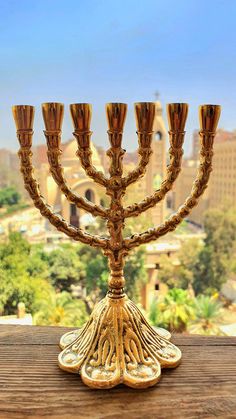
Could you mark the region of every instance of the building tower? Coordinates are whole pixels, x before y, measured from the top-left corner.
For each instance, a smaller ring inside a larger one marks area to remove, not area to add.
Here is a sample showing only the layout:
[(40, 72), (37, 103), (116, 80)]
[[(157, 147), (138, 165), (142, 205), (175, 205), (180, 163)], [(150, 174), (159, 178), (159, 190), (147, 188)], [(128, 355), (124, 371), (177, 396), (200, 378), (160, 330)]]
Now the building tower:
[[(146, 176), (146, 194), (148, 195), (152, 194), (155, 190), (159, 188), (161, 183), (165, 176), (166, 172), (166, 143), (167, 131), (164, 123), (161, 103), (158, 100), (156, 103), (156, 115), (154, 129), (154, 136), (152, 145), (153, 153), (150, 160), (150, 164), (148, 166)], [(164, 199), (154, 208), (150, 210), (152, 222), (156, 225), (163, 222), (165, 216), (166, 200)]]

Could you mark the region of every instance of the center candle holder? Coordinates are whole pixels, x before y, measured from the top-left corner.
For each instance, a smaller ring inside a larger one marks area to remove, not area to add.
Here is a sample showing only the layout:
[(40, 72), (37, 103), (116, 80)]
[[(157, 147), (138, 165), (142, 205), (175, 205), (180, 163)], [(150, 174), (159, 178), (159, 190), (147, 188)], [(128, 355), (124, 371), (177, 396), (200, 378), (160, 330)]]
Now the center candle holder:
[(138, 203), (124, 207), (122, 200), (128, 186), (134, 183), (144, 175), (152, 152), (151, 147), (156, 109), (155, 102), (135, 103), (135, 111), (139, 149), (139, 164), (127, 176), (123, 176), (123, 166), (122, 162), (125, 152), (121, 147), (123, 130), (128, 106), (122, 103), (108, 103), (106, 109), (110, 147), (107, 154), (110, 159), (109, 177), (96, 170), (92, 163), (92, 154), (90, 140), (91, 105), (84, 103), (69, 105), (74, 126), (74, 135), (78, 144), (77, 155), (86, 174), (105, 189), (106, 193), (110, 198), (109, 208), (93, 204), (85, 198), (76, 194), (67, 186), (60, 160), (61, 130), (64, 108), (62, 103), (43, 103), (42, 108), (48, 152), (48, 159), (52, 176), (66, 198), (78, 207), (106, 220), (109, 234), (108, 238), (94, 235), (70, 225), (46, 203), (39, 190), (39, 185), (33, 175), (32, 156), (31, 152), (33, 132), (34, 106), (25, 105), (13, 106), (13, 113), (17, 130), (17, 135), (20, 145), (19, 155), (24, 183), (36, 207), (57, 229), (73, 239), (94, 247), (99, 247), (108, 258), (110, 273), (107, 296), (97, 304), (89, 320), (81, 329), (69, 332), (63, 335), (60, 341), (61, 352), (59, 356), (59, 367), (71, 373), (80, 373), (84, 383), (93, 388), (111, 388), (121, 383), (133, 388), (145, 388), (157, 384), (161, 375), (161, 368), (172, 368), (177, 366), (181, 359), (181, 352), (170, 340), (170, 333), (164, 329), (151, 327), (138, 308), (124, 293), (125, 281), (123, 273), (125, 258), (131, 250), (138, 246), (157, 239), (175, 229), (197, 204), (199, 198), (206, 188), (212, 167), (213, 142), (220, 114), (220, 105), (204, 105), (199, 107), (201, 149), (199, 170), (190, 195), (181, 207), (162, 224), (157, 227), (149, 229), (140, 234), (134, 234), (129, 237), (123, 237), (125, 218), (137, 216), (160, 202), (171, 188), (181, 169), (182, 148), (184, 139), (184, 130), (189, 106), (184, 103), (174, 103), (167, 105), (170, 145), (170, 161), (165, 179), (158, 190)]

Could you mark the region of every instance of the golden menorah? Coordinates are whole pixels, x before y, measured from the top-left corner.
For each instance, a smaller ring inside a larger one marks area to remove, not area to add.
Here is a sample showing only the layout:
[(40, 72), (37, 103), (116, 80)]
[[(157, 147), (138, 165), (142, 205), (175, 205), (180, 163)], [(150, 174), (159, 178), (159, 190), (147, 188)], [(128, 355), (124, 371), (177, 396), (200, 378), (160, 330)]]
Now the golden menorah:
[(110, 199), (109, 208), (94, 204), (71, 190), (66, 182), (60, 160), (61, 131), (64, 109), (63, 103), (44, 103), (42, 107), (48, 151), (48, 157), (51, 173), (55, 181), (68, 200), (78, 207), (106, 220), (109, 234), (108, 238), (90, 234), (69, 224), (46, 203), (40, 192), (39, 186), (33, 174), (31, 146), (32, 147), (34, 107), (26, 105), (14, 106), (13, 111), (20, 146), (19, 155), (25, 187), (42, 215), (48, 219), (52, 225), (72, 239), (101, 249), (108, 258), (110, 270), (107, 296), (98, 303), (89, 320), (81, 329), (66, 333), (60, 340), (61, 352), (59, 356), (59, 366), (69, 372), (80, 373), (84, 383), (93, 388), (110, 388), (122, 383), (133, 388), (145, 388), (153, 385), (159, 381), (161, 374), (161, 368), (176, 367), (181, 361), (181, 351), (170, 340), (171, 334), (164, 329), (151, 327), (138, 308), (124, 293), (125, 281), (123, 273), (125, 258), (131, 250), (138, 246), (157, 239), (175, 229), (190, 212), (206, 188), (212, 168), (213, 142), (220, 114), (220, 105), (204, 105), (199, 108), (201, 146), (200, 153), (200, 165), (190, 195), (176, 213), (170, 216), (163, 224), (139, 234), (134, 234), (129, 237), (123, 237), (124, 223), (126, 218), (136, 216), (159, 203), (171, 188), (181, 169), (182, 148), (184, 139), (184, 131), (189, 105), (182, 103), (167, 104), (170, 145), (170, 161), (165, 179), (158, 190), (138, 203), (124, 207), (122, 201), (126, 188), (144, 175), (152, 152), (151, 147), (156, 106), (154, 102), (135, 103), (135, 112), (139, 147), (138, 152), (140, 156), (138, 166), (124, 177), (122, 162), (125, 152), (122, 148), (122, 135), (128, 105), (121, 103), (108, 103), (106, 109), (110, 147), (107, 154), (110, 159), (109, 178), (95, 168), (92, 163), (92, 154), (90, 140), (91, 105), (83, 103), (73, 104), (70, 109), (74, 127), (74, 135), (78, 144), (77, 155), (86, 174), (96, 182), (104, 187)]

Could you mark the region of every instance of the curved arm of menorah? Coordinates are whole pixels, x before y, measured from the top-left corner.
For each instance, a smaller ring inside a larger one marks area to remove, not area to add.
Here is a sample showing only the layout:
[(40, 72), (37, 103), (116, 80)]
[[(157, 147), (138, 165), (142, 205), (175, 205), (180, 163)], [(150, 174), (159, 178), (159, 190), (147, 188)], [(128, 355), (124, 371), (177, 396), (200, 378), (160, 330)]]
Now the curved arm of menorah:
[(167, 104), (167, 111), (169, 127), (170, 148), (169, 151), (170, 159), (170, 163), (167, 169), (167, 174), (165, 180), (161, 184), (160, 189), (157, 190), (150, 196), (138, 203), (131, 205), (124, 209), (124, 217), (127, 218), (133, 216), (137, 216), (148, 209), (154, 206), (164, 198), (168, 191), (170, 191), (181, 170), (181, 163), (183, 152), (183, 144), (185, 132), (184, 129), (187, 117), (188, 111), (188, 105), (184, 103), (177, 103), (172, 104)]
[(135, 115), (137, 130), (138, 140), (139, 144), (138, 153), (140, 157), (138, 165), (135, 169), (128, 173), (128, 175), (123, 178), (123, 185), (126, 187), (135, 182), (144, 175), (152, 153), (151, 145), (153, 134), (153, 129), (154, 121), (156, 110), (156, 104), (153, 102), (140, 102), (135, 104)]
[(88, 176), (93, 179), (97, 183), (106, 187), (108, 182), (108, 180), (103, 173), (95, 168), (92, 163), (92, 152), (91, 148), (90, 139), (92, 132), (90, 131), (91, 111), (91, 105), (86, 103), (78, 103), (70, 105), (70, 109), (73, 122), (75, 130), (73, 133), (77, 141), (78, 147), (77, 156), (79, 157), (81, 165)]
[[(81, 208), (89, 212), (94, 216), (100, 216), (106, 219), (107, 210), (100, 205), (96, 205), (92, 203), (86, 199), (74, 193), (68, 186), (65, 179), (64, 174), (64, 170), (60, 162), (60, 157), (61, 153), (60, 149), (55, 147), (51, 148), (48, 147), (48, 152), (47, 152), (50, 168), (50, 172), (54, 180), (69, 201), (75, 204), (79, 208)], [(53, 136), (56, 141), (56, 137), (52, 134), (48, 134), (45, 130), (45, 136), (53, 141)]]
[(61, 164), (61, 152), (60, 148), (61, 144), (61, 128), (63, 119), (64, 107), (63, 103), (56, 103), (46, 103), (42, 104), (42, 110), (44, 122), (46, 130), (44, 132), (47, 141), (47, 145), (48, 151), (47, 153), (50, 169), (52, 176), (59, 187), (69, 201), (74, 203), (78, 208), (81, 208), (91, 213), (92, 215), (106, 217), (106, 210), (101, 206), (95, 205), (86, 199), (74, 193), (68, 186), (64, 176), (64, 170)]
[(170, 217), (161, 225), (156, 228), (152, 228), (140, 234), (136, 234), (124, 240), (124, 244), (127, 249), (130, 249), (157, 239), (171, 231), (174, 231), (178, 225), (191, 211), (194, 206), (196, 206), (200, 197), (206, 188), (212, 169), (213, 146), (213, 142), (218, 121), (220, 114), (220, 107), (216, 105), (207, 105), (200, 107), (200, 121), (202, 129), (199, 134), (201, 138), (200, 165), (198, 172), (197, 178), (194, 183), (190, 196), (186, 200), (184, 204), (179, 208), (177, 212)]
[(170, 163), (167, 169), (167, 174), (159, 189), (157, 190), (151, 195), (142, 200), (141, 202), (131, 205), (124, 209), (124, 217), (126, 218), (134, 216), (137, 216), (148, 209), (153, 207), (165, 197), (165, 196), (171, 189), (181, 170), (181, 163), (183, 152), (183, 148), (182, 148), (184, 137), (185, 132), (180, 132), (176, 133), (169, 131), (170, 139), (171, 146), (169, 150), (170, 159)]
[(145, 174), (147, 165), (148, 165), (152, 152), (151, 147), (151, 140), (153, 135), (152, 131), (151, 133), (141, 133), (137, 132), (138, 136), (139, 142), (140, 145), (138, 149), (138, 153), (140, 157), (139, 160), (138, 165), (135, 169), (131, 171), (123, 178), (123, 182), (125, 186), (126, 187), (135, 182), (139, 179)]
[(20, 149), (18, 153), (21, 164), (21, 171), (23, 176), (25, 187), (29, 193), (34, 203), (35, 207), (39, 209), (42, 215), (48, 219), (56, 228), (75, 240), (89, 245), (95, 247), (107, 248), (108, 244), (108, 240), (100, 237), (83, 232), (82, 230), (69, 224), (59, 215), (54, 213), (52, 209), (45, 201), (40, 192), (39, 185), (33, 175), (34, 169), (32, 163), (32, 154), (31, 149), (33, 132), (32, 128), (33, 124), (34, 108), (30, 106), (17, 106), (12, 108), (17, 127), (17, 134), (20, 144)]
[(34, 203), (35, 207), (39, 209), (41, 214), (49, 220), (51, 224), (55, 226), (58, 230), (64, 233), (75, 240), (82, 242), (91, 246), (98, 247), (107, 248), (107, 240), (98, 237), (84, 232), (80, 229), (73, 226), (67, 223), (61, 216), (54, 213), (52, 209), (45, 201), (42, 195), (40, 194), (39, 185), (36, 180), (33, 176), (33, 167), (31, 162), (31, 158), (32, 154), (28, 147), (22, 147), (18, 153), (21, 161), (21, 171), (23, 175), (25, 187), (29, 193)]

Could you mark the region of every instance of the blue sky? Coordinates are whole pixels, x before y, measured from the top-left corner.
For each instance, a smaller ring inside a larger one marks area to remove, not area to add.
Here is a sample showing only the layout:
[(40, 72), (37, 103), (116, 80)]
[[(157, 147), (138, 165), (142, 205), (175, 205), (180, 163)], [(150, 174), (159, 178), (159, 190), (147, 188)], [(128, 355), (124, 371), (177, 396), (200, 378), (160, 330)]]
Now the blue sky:
[(132, 104), (137, 101), (153, 101), (155, 91), (159, 91), (163, 106), (169, 102), (189, 102), (190, 108), (187, 126), (186, 151), (190, 150), (191, 134), (193, 129), (198, 127), (198, 105), (202, 103), (220, 103), (223, 108), (220, 126), (229, 130), (236, 129), (236, 0), (174, 0), (122, 0), (116, 1), (106, 0), (0, 0), (0, 133), (0, 147), (16, 149), (15, 130), (11, 114), (11, 104), (31, 104), (36, 106), (35, 135), (35, 144), (44, 142), (40, 103), (50, 101), (60, 101), (66, 104), (66, 114), (63, 129), (63, 140), (71, 137), (72, 128), (67, 104), (77, 102), (89, 102), (93, 104), (93, 114), (92, 127), (94, 134), (93, 139), (95, 143), (107, 146), (106, 125), (104, 106), (106, 102), (119, 101), (128, 103), (129, 109), (124, 138), (124, 147), (132, 151), (137, 145)]

